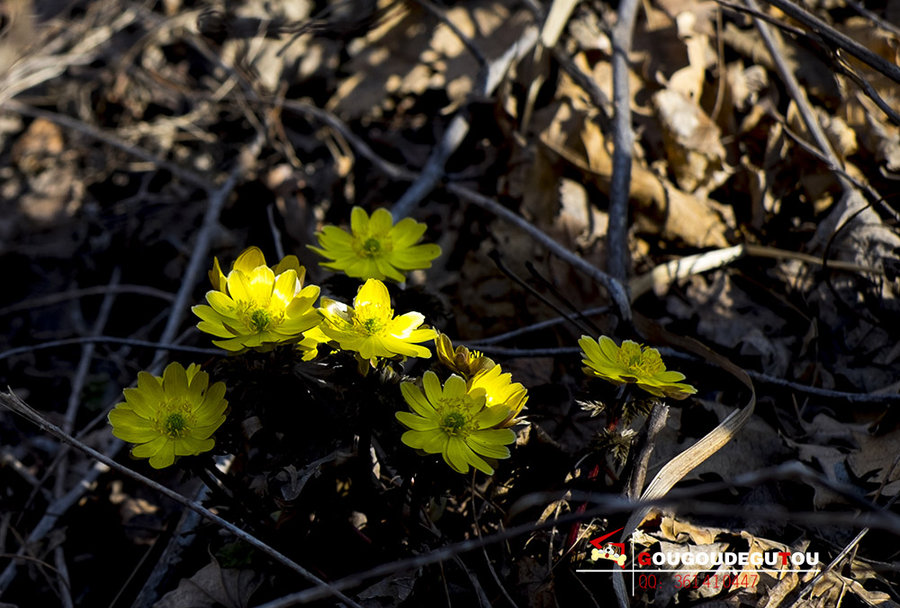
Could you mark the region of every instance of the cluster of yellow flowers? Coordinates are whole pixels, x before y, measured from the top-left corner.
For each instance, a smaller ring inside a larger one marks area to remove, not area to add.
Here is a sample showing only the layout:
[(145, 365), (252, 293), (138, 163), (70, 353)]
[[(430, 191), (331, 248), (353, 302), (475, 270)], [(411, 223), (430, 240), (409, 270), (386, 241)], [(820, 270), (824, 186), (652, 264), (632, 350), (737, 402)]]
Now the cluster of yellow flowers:
[[(327, 225), (317, 236), (320, 247), (309, 247), (330, 261), (321, 265), (364, 280), (351, 305), (321, 296), (318, 285), (304, 285), (306, 270), (292, 254), (270, 267), (258, 247), (250, 247), (239, 255), (226, 276), (216, 258), (209, 276), (212, 288), (206, 295), (207, 304), (194, 306), (198, 329), (215, 337), (212, 343), (233, 354), (251, 350), (266, 351), (284, 345), (293, 346), (304, 361), (317, 357), (319, 345), (354, 353), (362, 371), (381, 366), (385, 361), (414, 357), (429, 358), (432, 352), (422, 343), (434, 340), (439, 363), (451, 372), (442, 385), (439, 375), (429, 370), (419, 380), (401, 382), (400, 392), (412, 411), (395, 412), (396, 419), (409, 429), (400, 438), (405, 445), (429, 454), (440, 454), (453, 470), (466, 474), (470, 466), (489, 475), (495, 472), (489, 460), (508, 458), (516, 435), (512, 430), (528, 399), (527, 390), (490, 358), (462, 346), (454, 347), (450, 339), (425, 324), (425, 317), (416, 311), (396, 315), (384, 279), (405, 282), (405, 271), (428, 268), (441, 251), (437, 245), (419, 244), (426, 226), (407, 218), (395, 224), (389, 212), (380, 208), (370, 216), (360, 208), (352, 209), (351, 232)], [(131, 455), (148, 459), (152, 468), (171, 466), (177, 456), (196, 455), (214, 448), (213, 434), (226, 418), (225, 386), (221, 381), (209, 386), (209, 375), (193, 363), (186, 369), (178, 363), (169, 364), (160, 378), (141, 371), (136, 388), (124, 389), (125, 400), (108, 415), (115, 436), (135, 444)], [(658, 351), (627, 340), (620, 346), (604, 335), (598, 341), (585, 335), (580, 339), (586, 372), (618, 384), (633, 383), (654, 396), (682, 399), (697, 391), (681, 381), (685, 375), (666, 370)]]
[[(367, 279), (358, 291), (352, 306), (322, 297), (319, 309), (314, 306), (321, 292), (317, 285), (304, 285), (306, 270), (292, 254), (271, 267), (258, 247), (250, 247), (239, 255), (226, 276), (217, 258), (209, 275), (212, 288), (206, 295), (207, 304), (192, 307), (199, 320), (198, 329), (215, 337), (213, 344), (233, 354), (251, 350), (266, 351), (282, 345), (295, 345), (304, 361), (315, 358), (319, 344), (327, 343), (333, 348), (353, 352), (366, 366), (377, 367), (382, 360), (409, 357), (431, 357), (429, 349), (419, 344), (434, 339), (436, 331), (424, 325), (425, 317), (415, 311), (395, 316), (388, 291), (381, 278), (404, 282), (403, 271), (428, 268), (441, 251), (437, 245), (417, 245), (427, 226), (407, 218), (394, 225), (390, 213), (380, 208), (369, 217), (364, 210), (354, 207), (351, 217), (351, 234), (334, 226), (327, 226), (317, 235), (321, 248), (310, 248), (332, 261), (322, 265), (345, 272), (351, 277)], [(195, 455), (211, 450), (214, 445), (213, 433), (225, 420), (225, 385), (220, 381), (209, 387), (209, 376), (193, 363), (186, 369), (178, 363), (171, 363), (160, 378), (141, 371), (136, 388), (125, 390), (125, 402), (118, 404), (108, 417), (114, 435), (135, 445), (131, 453), (137, 458), (147, 458), (154, 469), (172, 465), (176, 456)]]

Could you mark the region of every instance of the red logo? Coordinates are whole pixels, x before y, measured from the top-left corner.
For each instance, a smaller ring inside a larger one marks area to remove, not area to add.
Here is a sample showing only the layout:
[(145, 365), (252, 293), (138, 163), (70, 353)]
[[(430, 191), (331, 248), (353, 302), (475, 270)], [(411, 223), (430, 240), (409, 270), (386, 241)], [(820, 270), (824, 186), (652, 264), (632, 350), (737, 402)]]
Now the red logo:
[(626, 560), (624, 543), (603, 543), (603, 541), (619, 532), (622, 528), (616, 530), (600, 537), (589, 541), (597, 550), (598, 554), (592, 554), (592, 559), (607, 559), (613, 561), (619, 565), (619, 567), (624, 569), (624, 565)]

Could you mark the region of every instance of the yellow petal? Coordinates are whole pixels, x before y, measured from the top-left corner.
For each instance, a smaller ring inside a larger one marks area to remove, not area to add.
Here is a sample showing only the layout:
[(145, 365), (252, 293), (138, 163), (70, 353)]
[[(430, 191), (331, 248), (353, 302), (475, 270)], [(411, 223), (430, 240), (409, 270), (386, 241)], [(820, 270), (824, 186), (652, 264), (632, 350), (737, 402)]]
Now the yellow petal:
[(390, 233), (395, 249), (407, 248), (420, 240), (424, 234), (427, 228), (426, 224), (418, 222), (411, 218), (404, 218), (397, 223), (393, 228)]
[(187, 377), (184, 368), (178, 362), (172, 362), (165, 368), (163, 376), (163, 388), (168, 399), (179, 398), (186, 396), (188, 389)]
[(300, 283), (294, 270), (289, 270), (275, 277), (274, 285), (272, 292), (272, 297), (277, 301), (279, 306), (283, 308), (289, 305), (300, 290)]
[(386, 236), (393, 226), (393, 219), (389, 211), (384, 208), (379, 208), (374, 211), (369, 219), (368, 232), (374, 236)]
[(264, 255), (258, 247), (252, 246), (243, 251), (234, 262), (233, 268), (245, 273), (249, 273), (257, 267), (266, 265)]
[(390, 308), (390, 295), (385, 285), (381, 281), (374, 279), (368, 279), (360, 288), (354, 300), (354, 308), (367, 305), (373, 305)]
[(422, 379), (423, 384), (425, 391), (425, 395), (429, 401), (433, 404), (439, 403), (443, 397), (443, 391), (441, 387), (440, 382), (436, 374), (431, 371), (426, 371)]
[(426, 418), (435, 416), (436, 414), (434, 407), (425, 397), (420, 389), (411, 382), (402, 382), (400, 388), (404, 399), (417, 414)]
[(138, 373), (137, 389), (146, 394), (148, 400), (151, 404), (162, 403), (165, 399), (165, 394), (162, 387), (161, 379), (158, 378), (146, 372), (143, 371)]
[(132, 455), (138, 458), (148, 458), (154, 455), (170, 441), (168, 437), (163, 435), (159, 435), (150, 442), (135, 446), (132, 450)]

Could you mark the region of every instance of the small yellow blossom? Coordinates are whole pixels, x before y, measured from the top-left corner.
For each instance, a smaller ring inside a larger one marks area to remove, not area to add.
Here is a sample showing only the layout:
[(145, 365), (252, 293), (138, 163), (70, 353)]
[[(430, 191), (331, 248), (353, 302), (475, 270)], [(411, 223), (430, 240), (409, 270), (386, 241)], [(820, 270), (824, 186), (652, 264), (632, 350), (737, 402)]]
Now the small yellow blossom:
[(281, 343), (301, 342), (303, 333), (321, 322), (321, 314), (312, 306), (319, 295), (319, 287), (314, 285), (302, 286), (305, 270), (297, 264), (296, 256), (288, 256), (273, 268), (268, 267), (260, 250), (252, 246), (239, 256), (227, 278), (222, 272), (216, 259), (210, 277), (214, 289), (206, 293), (208, 305), (194, 306), (192, 310), (202, 320), (196, 327), (223, 340), (213, 340), (214, 344), (226, 350), (236, 352), (249, 348), (267, 349)]
[(209, 387), (209, 375), (199, 370), (199, 365), (191, 364), (186, 370), (181, 364), (172, 362), (166, 368), (161, 378), (145, 372), (139, 372), (137, 387), (124, 389), (125, 402), (117, 404), (108, 416), (113, 435), (125, 441), (136, 444), (131, 453), (136, 458), (149, 458), (149, 465), (158, 469), (170, 466), (177, 456), (195, 455), (211, 450), (215, 442), (211, 435), (224, 421), (227, 402), (223, 397), (226, 389), (224, 383), (218, 382)]
[(495, 365), (494, 361), (477, 351), (471, 351), (465, 346), (454, 347), (449, 337), (445, 334), (439, 333), (435, 339), (436, 351), (438, 360), (453, 371), (460, 374), (465, 378), (470, 378), (481, 372), (486, 371)]
[(680, 400), (696, 392), (695, 387), (679, 382), (686, 377), (678, 372), (667, 370), (657, 349), (646, 347), (626, 339), (619, 348), (610, 337), (601, 336), (599, 342), (587, 336), (582, 336), (579, 342), (584, 355), (585, 372), (604, 379), (614, 384), (634, 383), (647, 392), (657, 397), (669, 397)]
[(428, 328), (420, 328), (424, 321), (424, 316), (416, 312), (410, 312), (395, 317), (391, 305), (389, 292), (383, 282), (370, 278), (359, 289), (352, 307), (323, 297), (320, 308), (326, 320), (319, 328), (328, 338), (337, 342), (343, 350), (357, 352), (361, 358), (374, 363), (380, 357), (410, 356), (427, 358), (431, 356), (429, 349), (418, 344), (435, 338), (435, 330)]
[(405, 400), (414, 413), (401, 411), (394, 415), (403, 424), (411, 429), (402, 435), (401, 441), (408, 446), (432, 454), (440, 453), (447, 464), (459, 473), (466, 473), (471, 466), (489, 475), (495, 471), (482, 457), (498, 459), (508, 458), (510, 453), (506, 445), (515, 442), (516, 436), (512, 430), (491, 428), (505, 419), (510, 411), (504, 406), (486, 407), (483, 391), (469, 391), (464, 380), (455, 374), (450, 377), (442, 387), (436, 374), (429, 371), (424, 374), (422, 381), (424, 392), (412, 382), (401, 383), (401, 391)]
[(512, 383), (511, 373), (503, 373), (500, 365), (495, 365), (489, 369), (481, 372), (467, 382), (470, 391), (484, 390), (487, 407), (502, 405), (509, 409), (509, 415), (496, 426), (500, 428), (512, 426), (519, 421), (516, 417), (521, 413), (528, 399), (527, 389), (520, 383)]
[(431, 262), (442, 253), (437, 244), (418, 244), (428, 226), (406, 217), (394, 225), (390, 212), (383, 208), (377, 209), (370, 217), (361, 207), (353, 207), (351, 214), (351, 233), (335, 226), (324, 226), (317, 236), (320, 247), (308, 246), (312, 250), (331, 261), (320, 264), (330, 269), (342, 271), (352, 278), (383, 280), (387, 278), (401, 283), (405, 281), (405, 270), (431, 268)]

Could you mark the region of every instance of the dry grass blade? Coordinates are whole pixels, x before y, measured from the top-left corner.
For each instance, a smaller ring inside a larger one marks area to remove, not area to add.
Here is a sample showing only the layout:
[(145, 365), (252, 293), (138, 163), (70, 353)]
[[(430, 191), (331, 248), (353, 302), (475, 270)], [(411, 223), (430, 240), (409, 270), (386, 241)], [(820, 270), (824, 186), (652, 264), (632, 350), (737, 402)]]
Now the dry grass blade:
[[(745, 371), (724, 357), (706, 347), (697, 341), (670, 333), (655, 323), (639, 315), (635, 315), (635, 325), (640, 332), (654, 343), (673, 345), (694, 353), (717, 365), (738, 379), (751, 392), (747, 402), (728, 416), (712, 430), (690, 447), (665, 464), (654, 477), (640, 496), (642, 500), (654, 500), (662, 497), (689, 473), (726, 445), (748, 421), (752, 415), (756, 404), (756, 392), (752, 381)], [(632, 513), (624, 527), (620, 539), (627, 539), (651, 510), (646, 507)], [(616, 571), (613, 576), (613, 582), (619, 605), (626, 608), (629, 604), (628, 595), (622, 574)]]

